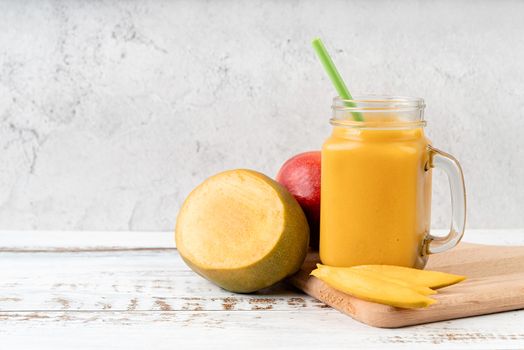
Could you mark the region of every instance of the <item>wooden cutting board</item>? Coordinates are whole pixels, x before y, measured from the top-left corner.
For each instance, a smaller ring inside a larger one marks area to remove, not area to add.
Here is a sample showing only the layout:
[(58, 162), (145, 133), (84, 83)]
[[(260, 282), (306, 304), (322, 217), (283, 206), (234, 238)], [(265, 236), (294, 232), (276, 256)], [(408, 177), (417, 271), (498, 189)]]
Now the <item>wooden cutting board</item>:
[(354, 297), (334, 289), (315, 277), (309, 275), (319, 260), (317, 252), (310, 252), (300, 271), (289, 279), (292, 284), (311, 296), (316, 298), (359, 321), (375, 327), (393, 328), (505, 311), (524, 308), (524, 246), (495, 246), (461, 243), (459, 246), (447, 252), (430, 256), (427, 269), (463, 275), (468, 276), (467, 280), (456, 285), (440, 289), (438, 294), (431, 296), (439, 302), (425, 309), (402, 309), (366, 301)]

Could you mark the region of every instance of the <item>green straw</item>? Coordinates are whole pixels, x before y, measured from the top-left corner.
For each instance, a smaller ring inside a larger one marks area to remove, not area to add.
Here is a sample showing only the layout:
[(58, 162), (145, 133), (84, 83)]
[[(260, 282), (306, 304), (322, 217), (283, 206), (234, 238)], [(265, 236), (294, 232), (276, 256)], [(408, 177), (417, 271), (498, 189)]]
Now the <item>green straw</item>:
[[(317, 38), (312, 41), (312, 45), (318, 57), (327, 73), (335, 88), (340, 97), (345, 100), (351, 100), (353, 99), (347, 87), (334, 64), (325, 47), (320, 38)], [(355, 121), (364, 121), (363, 115), (359, 112), (351, 112)], [(346, 106), (354, 107), (356, 106), (353, 102), (345, 102)]]

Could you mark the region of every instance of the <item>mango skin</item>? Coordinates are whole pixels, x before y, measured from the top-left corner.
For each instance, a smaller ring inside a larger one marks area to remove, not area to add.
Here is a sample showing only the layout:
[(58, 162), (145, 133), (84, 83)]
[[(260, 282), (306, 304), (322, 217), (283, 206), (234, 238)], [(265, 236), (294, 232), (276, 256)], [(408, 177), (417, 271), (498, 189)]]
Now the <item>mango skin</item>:
[[(175, 233), (177, 248), (184, 262), (195, 272), (228, 291), (240, 293), (251, 293), (271, 286), (299, 270), (306, 256), (309, 244), (309, 227), (304, 213), (295, 198), (280, 184), (268, 177), (255, 171), (243, 169), (236, 169), (217, 174), (212, 177), (226, 176), (232, 172), (237, 172), (245, 176), (253, 176), (262, 180), (276, 192), (280, 201), (284, 203), (284, 212), (282, 213), (284, 222), (284, 229), (275, 245), (263, 258), (248, 265), (217, 269), (210, 268), (190, 259), (185, 253), (185, 249), (179, 238), (180, 232), (179, 226), (181, 213), (178, 218)], [(182, 206), (180, 214), (191, 199), (191, 193)]]

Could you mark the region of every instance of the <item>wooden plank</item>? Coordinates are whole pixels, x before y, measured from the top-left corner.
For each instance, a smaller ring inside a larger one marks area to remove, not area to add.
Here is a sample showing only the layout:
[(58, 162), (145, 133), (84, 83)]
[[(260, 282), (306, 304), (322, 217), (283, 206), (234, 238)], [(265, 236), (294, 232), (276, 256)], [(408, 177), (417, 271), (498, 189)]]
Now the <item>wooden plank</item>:
[(237, 294), (225, 291), (192, 272), (182, 261), (176, 250), (155, 250), (151, 251), (114, 251), (88, 252), (4, 253), (0, 254), (0, 311), (61, 310), (206, 310), (212, 311), (229, 310), (293, 310), (309, 308), (326, 308), (325, 304), (309, 296), (297, 294), (294, 290), (281, 284), (270, 289), (249, 295)]
[[(77, 232), (10, 232), (0, 232), (0, 292), (0, 337), (3, 348), (30, 348), (47, 349), (66, 348), (87, 349), (110, 347), (116, 349), (153, 348), (158, 349), (213, 347), (217, 349), (226, 348), (342, 348), (370, 349), (423, 347), (428, 348), (458, 348), (463, 349), (524, 348), (524, 312), (510, 312), (393, 330), (377, 329), (361, 324), (313, 299), (282, 286), (254, 295), (240, 295), (224, 291), (196, 275), (187, 268), (171, 246), (172, 233), (82, 233), (76, 237)], [(485, 243), (524, 244), (524, 230), (483, 230), (467, 232), (467, 240)]]
[[(73, 245), (73, 241), (63, 240), (59, 238), (75, 236), (74, 232), (54, 232), (48, 242), (49, 252), (36, 253), (32, 250), (23, 250), (29, 246), (22, 240), (16, 242), (23, 244), (14, 247), (23, 247), (21, 251), (0, 253), (0, 310), (16, 310), (20, 311), (41, 310), (214, 310), (290, 310), (326, 307), (323, 303), (280, 286), (275, 289), (261, 292), (255, 295), (241, 295), (227, 292), (191, 272), (182, 261), (175, 250), (162, 248), (150, 250), (128, 250), (120, 251), (114, 238), (106, 239), (93, 251), (85, 251), (82, 245)], [(93, 240), (108, 235), (100, 234), (96, 236), (84, 235), (80, 242), (90, 247), (95, 247)], [(150, 233), (143, 233), (134, 246), (138, 248)], [(157, 241), (154, 234), (148, 247), (154, 248), (164, 240)], [(493, 233), (489, 236), (499, 239), (505, 235)], [(116, 234), (122, 239), (129, 236), (126, 232)], [(47, 232), (40, 232), (44, 241), (48, 238)], [(134, 247), (130, 243), (126, 247)]]
[(318, 348), (327, 349), (404, 349), (415, 348), (434, 349), (450, 348), (469, 349), (521, 349), (524, 345), (524, 313), (512, 312), (503, 317), (481, 317), (394, 330), (377, 329), (363, 325), (332, 309), (324, 309), (319, 312), (311, 312), (300, 310), (291, 311), (231, 312), (224, 311), (210, 312), (205, 311), (197, 312), (116, 312), (112, 311), (84, 312), (0, 312), (0, 338), (4, 349), (30, 348), (42, 350), (62, 348), (89, 349), (101, 348), (122, 349), (146, 349), (201, 348), (226, 349), (237, 348), (260, 349)]
[(114, 231), (110, 232), (102, 231), (4, 231), (0, 231), (0, 252), (5, 251), (30, 251), (34, 252), (47, 251), (82, 251), (105, 250), (109, 249), (118, 250), (145, 249), (166, 248), (175, 249), (174, 232), (146, 232)]
[[(108, 232), (100, 231), (26, 231), (0, 230), (0, 252), (6, 251), (80, 251), (109, 250), (152, 249), (163, 248), (170, 249), (175, 248), (174, 233), (170, 231), (164, 232), (141, 232), (119, 231)], [(476, 229), (466, 231), (464, 241), (473, 243), (509, 245), (514, 244), (524, 244), (524, 229), (512, 229), (496, 230)], [(432, 230), (436, 234), (444, 234), (446, 230)]]

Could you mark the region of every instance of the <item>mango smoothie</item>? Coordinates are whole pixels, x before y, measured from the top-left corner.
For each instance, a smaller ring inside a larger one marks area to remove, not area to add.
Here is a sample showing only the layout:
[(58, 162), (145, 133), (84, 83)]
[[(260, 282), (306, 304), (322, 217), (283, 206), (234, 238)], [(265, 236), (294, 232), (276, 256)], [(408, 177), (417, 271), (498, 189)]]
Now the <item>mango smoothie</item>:
[(431, 170), (426, 170), (428, 159), (428, 142), (422, 127), (411, 127), (396, 129), (374, 127), (365, 129), (334, 125), (333, 133), (325, 142), (322, 149), (320, 249), (320, 258), (324, 264), (332, 266), (349, 266), (367, 264), (387, 264), (423, 268), (427, 258), (421, 254), (421, 247), (430, 227), (431, 183)]
[[(460, 163), (451, 155), (433, 147), (422, 131), (426, 124), (424, 117), (425, 104), (423, 98), (385, 95), (352, 96), (321, 40), (317, 38), (312, 41), (312, 46), (339, 96), (334, 98), (332, 106), (333, 113), (330, 122), (333, 126), (333, 132), (323, 145), (321, 157), (321, 169), (320, 258), (323, 264), (333, 267), (341, 267), (370, 264), (393, 265), (423, 268), (429, 255), (446, 251), (456, 246), (463, 236), (466, 218), (466, 197), (464, 179)], [(451, 222), (449, 234), (442, 236), (430, 235), (431, 177), (431, 168), (439, 168), (447, 174), (450, 186), (451, 208)]]

